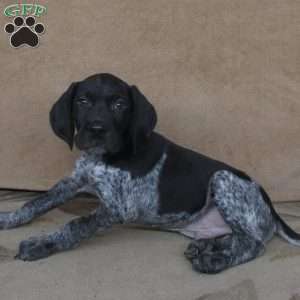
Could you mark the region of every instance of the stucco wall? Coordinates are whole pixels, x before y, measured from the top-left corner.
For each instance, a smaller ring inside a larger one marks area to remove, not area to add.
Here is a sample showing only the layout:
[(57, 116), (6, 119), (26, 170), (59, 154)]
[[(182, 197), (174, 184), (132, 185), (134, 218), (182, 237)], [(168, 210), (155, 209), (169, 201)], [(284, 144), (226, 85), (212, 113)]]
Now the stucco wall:
[[(48, 7), (48, 14), (39, 19), (46, 25), (46, 33), (42, 36), (40, 46), (34, 49), (26, 48), (14, 49), (9, 46), (7, 34), (3, 31), (0, 35), (0, 80), (1, 84), (0, 111), (0, 187), (46, 190), (61, 177), (69, 173), (74, 159), (79, 153), (71, 153), (66, 145), (52, 134), (48, 121), (48, 113), (51, 106), (71, 82), (99, 72), (111, 72), (131, 83), (136, 84), (155, 105), (159, 114), (158, 130), (177, 142), (243, 169), (264, 184), (274, 200), (300, 200), (300, 23), (300, 2), (295, 0), (150, 0), (107, 0), (39, 1)], [(0, 20), (1, 29), (10, 19), (1, 15)], [(12, 2), (3, 0), (0, 4), (1, 9)]]

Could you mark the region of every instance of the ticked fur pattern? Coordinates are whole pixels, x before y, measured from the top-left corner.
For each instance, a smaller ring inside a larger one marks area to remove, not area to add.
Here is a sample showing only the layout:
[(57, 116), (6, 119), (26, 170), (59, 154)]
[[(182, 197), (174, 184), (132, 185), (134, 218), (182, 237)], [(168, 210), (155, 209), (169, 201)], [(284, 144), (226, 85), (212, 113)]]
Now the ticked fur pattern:
[[(70, 177), (64, 179), (43, 195), (26, 204), (14, 212), (0, 213), (0, 228), (13, 228), (29, 222), (33, 219), (54, 208), (72, 199), (77, 193), (86, 192), (96, 195), (100, 202), (99, 207), (87, 217), (81, 217), (73, 220), (56, 232), (44, 236), (31, 238), (21, 242), (17, 257), (24, 260), (33, 260), (48, 256), (53, 253), (76, 247), (82, 240), (90, 237), (99, 229), (105, 229), (117, 223), (135, 223), (145, 225), (149, 225), (171, 230), (175, 228), (179, 231), (189, 224), (196, 221), (199, 216), (203, 217), (203, 211), (192, 215), (186, 212), (159, 215), (159, 197), (158, 188), (159, 180), (167, 155), (166, 151), (150, 171), (145, 176), (132, 178), (130, 172), (104, 164), (101, 158), (102, 154), (95, 148), (82, 153), (76, 164), (75, 169)], [(226, 223), (230, 226), (232, 233), (224, 236), (211, 239), (204, 239), (190, 244), (185, 254), (191, 260), (193, 267), (199, 271), (209, 273), (215, 273), (229, 267), (249, 260), (262, 253), (264, 248), (264, 243), (271, 238), (276, 229), (275, 223), (269, 208), (263, 199), (258, 186), (255, 182), (241, 179), (229, 171), (218, 171), (211, 178), (207, 196), (208, 202), (216, 206)]]
[(230, 172), (221, 170), (215, 173), (211, 179), (208, 196), (217, 207), (222, 216), (233, 232), (223, 236), (210, 239), (204, 239), (191, 243), (185, 253), (186, 257), (190, 260), (195, 270), (204, 273), (217, 273), (231, 266), (237, 265), (248, 261), (260, 255), (264, 252), (266, 242), (270, 240), (276, 231), (276, 222), (269, 207), (265, 202), (261, 193), (259, 185), (255, 182), (242, 179)]

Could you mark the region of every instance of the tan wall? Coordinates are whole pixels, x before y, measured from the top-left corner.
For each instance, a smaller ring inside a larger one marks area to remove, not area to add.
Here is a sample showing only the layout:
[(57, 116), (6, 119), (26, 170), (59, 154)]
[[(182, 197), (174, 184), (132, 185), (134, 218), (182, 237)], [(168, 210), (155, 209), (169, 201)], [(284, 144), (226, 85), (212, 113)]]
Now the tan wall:
[[(1, 104), (0, 129), (0, 186), (14, 188), (47, 189), (61, 177), (69, 173), (74, 159), (78, 153), (71, 154), (66, 145), (52, 134), (48, 122), (48, 114), (50, 107), (71, 82), (96, 72), (111, 72), (140, 87), (156, 106), (159, 116), (158, 130), (174, 140), (211, 156), (225, 161), (245, 170), (265, 185), (274, 200), (295, 200), (300, 198), (300, 33), (300, 2), (295, 0), (126, 0), (114, 1), (94, 0), (84, 1), (52, 0), (39, 2), (48, 6), (48, 15), (41, 18), (47, 30), (38, 49), (21, 48), (16, 50), (9, 47), (7, 35), (2, 31), (0, 38), (1, 55), (0, 60)], [(9, 18), (1, 16), (0, 21), (1, 29)], [(1, 10), (12, 1), (1, 0)]]

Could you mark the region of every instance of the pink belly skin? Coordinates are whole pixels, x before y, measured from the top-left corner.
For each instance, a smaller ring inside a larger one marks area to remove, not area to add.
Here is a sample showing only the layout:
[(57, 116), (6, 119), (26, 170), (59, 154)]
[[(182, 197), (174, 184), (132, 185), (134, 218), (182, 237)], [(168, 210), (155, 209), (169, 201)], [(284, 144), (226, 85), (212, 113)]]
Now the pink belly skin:
[(220, 236), (227, 234), (231, 234), (232, 232), (231, 228), (226, 224), (215, 205), (212, 204), (203, 215), (200, 216), (191, 223), (186, 226), (182, 228), (173, 228), (172, 230), (179, 232), (184, 235), (197, 240), (202, 239), (212, 238)]

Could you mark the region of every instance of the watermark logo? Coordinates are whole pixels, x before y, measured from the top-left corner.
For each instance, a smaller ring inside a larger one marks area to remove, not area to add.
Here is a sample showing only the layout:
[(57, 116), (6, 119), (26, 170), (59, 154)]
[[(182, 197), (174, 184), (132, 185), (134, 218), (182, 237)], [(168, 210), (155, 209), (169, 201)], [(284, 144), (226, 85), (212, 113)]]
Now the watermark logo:
[(9, 36), (10, 43), (13, 48), (18, 48), (26, 45), (30, 47), (38, 47), (39, 43), (40, 36), (45, 32), (45, 26), (43, 23), (37, 22), (37, 18), (41, 17), (43, 15), (47, 13), (47, 7), (37, 4), (14, 4), (6, 7), (3, 12), (6, 17), (14, 17), (13, 21), (6, 24), (4, 28), (5, 31)]

